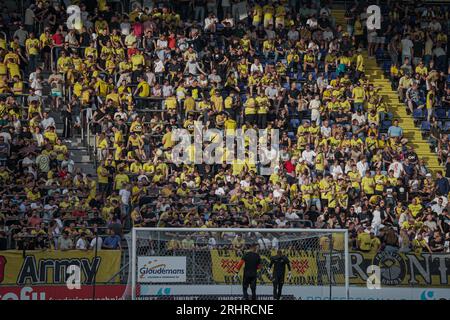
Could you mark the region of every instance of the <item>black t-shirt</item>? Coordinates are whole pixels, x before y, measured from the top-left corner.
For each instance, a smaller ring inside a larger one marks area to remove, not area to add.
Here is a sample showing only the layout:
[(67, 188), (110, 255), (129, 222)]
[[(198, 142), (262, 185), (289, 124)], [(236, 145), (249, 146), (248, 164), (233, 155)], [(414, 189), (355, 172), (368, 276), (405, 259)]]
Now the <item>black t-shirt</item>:
[[(142, 215), (143, 218), (145, 219), (149, 219), (151, 220), (155, 218), (158, 218), (155, 211), (153, 210), (146, 210)], [(146, 224), (148, 225), (146, 226), (150, 227), (154, 227), (156, 226), (156, 222), (153, 221)]]
[(270, 269), (273, 265), (273, 277), (276, 278), (283, 280), (285, 275), (286, 266), (288, 267), (289, 271), (291, 270), (290, 263), (289, 259), (285, 256), (273, 256), (275, 257), (271, 257), (270, 265)]
[(416, 153), (414, 152), (409, 152), (407, 156), (408, 160), (413, 163), (417, 162), (418, 158)]
[(424, 46), (424, 42), (423, 41), (419, 41), (415, 40), (413, 44), (414, 54), (415, 57), (421, 57), (423, 53)]
[(446, 97), (443, 99), (445, 99), (443, 103), (443, 107), (448, 108), (450, 108), (450, 93), (446, 93), (444, 97)]
[(87, 32), (85, 32), (80, 35), (80, 46), (88, 47), (91, 41), (91, 37), (89, 33)]
[(320, 27), (324, 29), (328, 27), (330, 27), (330, 23), (327, 17), (321, 17), (318, 19), (318, 23)]
[(260, 255), (254, 252), (248, 252), (243, 256), (242, 260), (245, 262), (244, 273), (244, 277), (256, 277), (257, 273), (258, 266), (259, 266), (261, 262), (261, 258)]
[(110, 22), (109, 25), (109, 29), (112, 30), (116, 29), (119, 30), (121, 29), (120, 24), (120, 23), (116, 21), (117, 22)]
[(344, 155), (340, 150), (337, 150), (334, 155), (334, 159), (339, 161), (339, 163), (342, 159), (343, 161)]
[(139, 204), (138, 202), (139, 207), (141, 207), (145, 205), (153, 202), (154, 201), (154, 197), (146, 196), (144, 196), (139, 199)]
[(443, 228), (444, 233), (446, 233), (450, 232), (450, 216), (447, 216), (443, 214), (438, 217), (438, 218), (441, 222), (442, 230)]
[(90, 224), (90, 225), (94, 225), (95, 224), (99, 226), (104, 225), (105, 223), (104, 219), (103, 219), (100, 217), (95, 217), (89, 220)]
[(348, 121), (348, 115), (346, 113), (342, 112), (337, 112), (335, 116), (337, 124), (338, 123), (344, 123)]
[(92, 208), (96, 208), (100, 210), (100, 209), (103, 205), (103, 201), (99, 201), (95, 199), (92, 199), (89, 203), (90, 207)]
[(403, 186), (397, 186), (395, 187), (397, 194), (397, 199), (402, 202), (405, 201), (406, 201), (407, 193), (407, 191), (405, 187)]
[(434, 238), (433, 237), (430, 241), (430, 248), (435, 252), (442, 252), (444, 249), (444, 239), (441, 237), (439, 241)]

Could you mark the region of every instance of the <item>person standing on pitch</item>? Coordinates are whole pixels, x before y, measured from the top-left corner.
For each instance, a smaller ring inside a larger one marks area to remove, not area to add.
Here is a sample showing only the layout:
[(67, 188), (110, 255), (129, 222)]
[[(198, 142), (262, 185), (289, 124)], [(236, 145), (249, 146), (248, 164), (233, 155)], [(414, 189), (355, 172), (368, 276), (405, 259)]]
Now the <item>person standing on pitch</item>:
[(248, 300), (248, 287), (250, 287), (252, 294), (252, 300), (256, 300), (256, 292), (257, 272), (261, 267), (261, 258), (257, 251), (258, 244), (251, 244), (250, 250), (246, 253), (244, 255), (237, 266), (236, 276), (244, 263), (245, 265), (244, 269), (243, 282), (243, 292), (244, 300)]
[(288, 269), (288, 278), (292, 277), (291, 276), (291, 267), (289, 259), (286, 255), (283, 255), (281, 250), (277, 250), (277, 254), (271, 258), (269, 267), (269, 271), (273, 266), (273, 273), (272, 277), (273, 285), (273, 295), (275, 300), (280, 300), (282, 293), (282, 289), (284, 282), (286, 265)]

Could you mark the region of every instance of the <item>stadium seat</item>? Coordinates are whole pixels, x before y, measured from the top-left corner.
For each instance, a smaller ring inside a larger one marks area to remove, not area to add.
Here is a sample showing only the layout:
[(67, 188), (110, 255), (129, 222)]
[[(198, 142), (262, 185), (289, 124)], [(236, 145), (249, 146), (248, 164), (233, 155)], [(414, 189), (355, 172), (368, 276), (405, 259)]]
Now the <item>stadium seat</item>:
[(450, 132), (450, 121), (446, 121), (444, 126), (443, 131), (446, 133)]
[(447, 114), (446, 110), (441, 108), (438, 108), (434, 110), (434, 114), (437, 118), (442, 119), (447, 118)]
[(424, 118), (424, 114), (423, 109), (418, 109), (418, 108), (414, 110), (412, 115), (415, 120), (419, 120), (423, 118)]
[(426, 121), (422, 121), (421, 124), (421, 130), (426, 132), (429, 131), (430, 131), (431, 127), (431, 126), (430, 122)]

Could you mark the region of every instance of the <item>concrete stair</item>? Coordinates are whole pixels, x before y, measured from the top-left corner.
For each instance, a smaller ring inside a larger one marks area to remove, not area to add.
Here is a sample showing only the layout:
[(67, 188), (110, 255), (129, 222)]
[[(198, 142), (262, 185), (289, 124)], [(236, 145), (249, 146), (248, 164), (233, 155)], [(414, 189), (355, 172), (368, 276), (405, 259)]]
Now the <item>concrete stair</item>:
[(393, 90), (389, 79), (385, 77), (383, 71), (379, 68), (375, 59), (367, 57), (367, 52), (364, 52), (363, 55), (365, 60), (366, 74), (371, 82), (377, 87), (381, 88), (380, 94), (386, 97), (389, 107), (389, 111), (393, 113), (394, 118), (399, 120), (399, 125), (403, 128), (405, 137), (409, 140), (409, 144), (413, 146), (419, 158), (425, 160), (425, 162), (430, 171), (434, 173), (439, 170), (445, 171), (442, 165), (440, 165), (436, 154), (430, 150), (430, 146), (428, 142), (422, 138), (422, 134), (420, 129), (414, 123), (413, 117), (407, 114), (405, 103), (400, 102), (397, 92)]
[(332, 14), (335, 19), (335, 26), (341, 25), (343, 27), (344, 31), (346, 30), (345, 11), (345, 9), (342, 9), (340, 6), (339, 8), (337, 7), (336, 9), (332, 9)]
[(93, 160), (92, 160), (87, 148), (83, 145), (81, 137), (74, 137), (71, 142), (67, 143), (71, 155), (71, 159), (73, 159), (77, 168), (84, 174), (90, 174), (94, 176), (96, 175), (96, 170), (94, 166)]
[[(87, 148), (84, 146), (80, 135), (75, 133), (70, 140), (63, 141), (66, 145), (70, 153), (70, 157), (75, 163), (75, 168), (81, 172), (85, 174), (90, 174), (96, 177), (96, 169), (94, 165), (94, 162), (89, 153)], [(51, 110), (47, 110), (50, 116), (54, 118), (56, 126), (56, 130), (59, 137), (63, 137), (63, 128), (64, 126), (59, 112)]]
[[(367, 57), (367, 52), (364, 52), (365, 71), (371, 83), (381, 88), (381, 94), (386, 97), (389, 107), (389, 111), (393, 114), (394, 118), (399, 120), (399, 125), (403, 128), (405, 137), (409, 140), (409, 144), (413, 146), (419, 158), (424, 160), (429, 170), (434, 173), (439, 170), (445, 171), (442, 165), (440, 165), (436, 154), (430, 150), (430, 146), (427, 141), (423, 139), (420, 128), (416, 127), (412, 116), (407, 114), (405, 105), (400, 101), (397, 92), (393, 90), (389, 79), (384, 76), (384, 72), (377, 64), (376, 59)], [(332, 10), (332, 14), (335, 20), (336, 26), (341, 25), (344, 31), (346, 30), (345, 11), (344, 7), (341, 5), (336, 5)]]

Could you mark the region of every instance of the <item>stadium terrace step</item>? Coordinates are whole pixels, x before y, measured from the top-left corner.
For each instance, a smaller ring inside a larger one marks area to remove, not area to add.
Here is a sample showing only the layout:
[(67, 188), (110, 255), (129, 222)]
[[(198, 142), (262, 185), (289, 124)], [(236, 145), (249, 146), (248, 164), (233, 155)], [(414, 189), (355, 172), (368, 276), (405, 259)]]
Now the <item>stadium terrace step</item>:
[(386, 99), (389, 107), (389, 111), (393, 114), (394, 118), (399, 120), (399, 124), (403, 129), (405, 138), (409, 139), (408, 145), (413, 146), (419, 158), (424, 160), (429, 170), (434, 173), (440, 170), (445, 171), (442, 165), (439, 164), (437, 155), (430, 150), (430, 146), (427, 141), (423, 139), (422, 132), (419, 128), (416, 127), (413, 117), (407, 114), (406, 107), (403, 103), (399, 102), (399, 98), (397, 92), (393, 90), (389, 79), (385, 78), (383, 71), (378, 66), (374, 58), (369, 58), (366, 51), (363, 54), (366, 67), (368, 72), (366, 74), (371, 82), (377, 87), (381, 88), (380, 92)]

